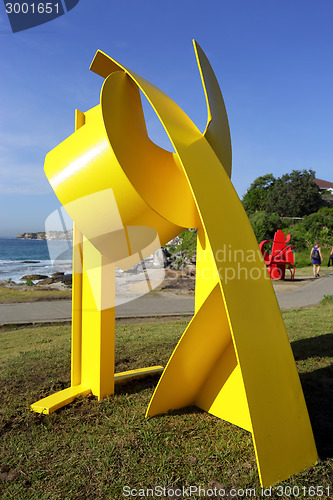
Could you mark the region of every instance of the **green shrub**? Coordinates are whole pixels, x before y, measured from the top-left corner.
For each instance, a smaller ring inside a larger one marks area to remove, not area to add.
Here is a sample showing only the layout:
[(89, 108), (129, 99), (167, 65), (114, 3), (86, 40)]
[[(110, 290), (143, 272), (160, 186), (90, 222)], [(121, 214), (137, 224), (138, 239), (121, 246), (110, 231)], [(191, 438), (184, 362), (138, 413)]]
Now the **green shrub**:
[(318, 240), (322, 248), (331, 248), (333, 243), (333, 208), (323, 207), (319, 211), (307, 216), (300, 222), (291, 227), (286, 228), (286, 231), (291, 234), (291, 242), (299, 249), (309, 249), (313, 246), (315, 241)]
[(29, 286), (33, 286), (34, 285), (33, 281), (29, 278), (28, 280), (27, 278), (26, 285)]
[(258, 211), (248, 217), (258, 242), (268, 239), (273, 239), (275, 233), (278, 229), (282, 227), (282, 221), (280, 217), (277, 213), (271, 213), (260, 211)]
[[(305, 267), (312, 266), (312, 262), (309, 257), (310, 253), (309, 249), (302, 249), (296, 248), (294, 252), (295, 260), (295, 264), (296, 268), (301, 268)], [(291, 241), (292, 245), (293, 244), (295, 242)]]
[(172, 254), (179, 252), (181, 252), (183, 256), (191, 260), (191, 259), (195, 258), (197, 241), (197, 231), (192, 229), (188, 229), (179, 235), (181, 239), (181, 243), (177, 246), (168, 246), (168, 251)]

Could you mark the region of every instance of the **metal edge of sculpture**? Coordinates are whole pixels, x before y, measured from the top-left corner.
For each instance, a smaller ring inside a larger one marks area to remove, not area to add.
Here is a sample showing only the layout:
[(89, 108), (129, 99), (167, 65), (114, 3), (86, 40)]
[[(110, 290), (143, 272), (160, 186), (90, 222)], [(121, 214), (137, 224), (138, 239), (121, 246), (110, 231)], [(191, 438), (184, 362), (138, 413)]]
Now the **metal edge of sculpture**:
[[(85, 112), (76, 111), (76, 131), (45, 156), (45, 172), (54, 191), (74, 222), (72, 341), (71, 387), (41, 400), (30, 406), (33, 411), (50, 413), (81, 395), (91, 393), (101, 399), (114, 393), (114, 382), (148, 373), (163, 371), (146, 413), (147, 418), (192, 404), (252, 433), (261, 485), (270, 486), (314, 464), (317, 459), (316, 447), (300, 382), (292, 352), (278, 304), (251, 226), (231, 182), (231, 143), (227, 114), (218, 82), (207, 58), (198, 44), (193, 41), (207, 104), (208, 116), (206, 130), (202, 134), (181, 108), (159, 89), (101, 51), (97, 51), (90, 69), (104, 78), (99, 105)], [(162, 246), (185, 228), (197, 228), (197, 270), (195, 294), (195, 312), (165, 368), (154, 367), (114, 375), (115, 265), (128, 269), (151, 253), (155, 235)], [(141, 103), (140, 90), (149, 101), (167, 133), (175, 152), (166, 151), (149, 140)], [(219, 256), (226, 243), (231, 251), (222, 266)], [(243, 256), (241, 268), (239, 256)]]

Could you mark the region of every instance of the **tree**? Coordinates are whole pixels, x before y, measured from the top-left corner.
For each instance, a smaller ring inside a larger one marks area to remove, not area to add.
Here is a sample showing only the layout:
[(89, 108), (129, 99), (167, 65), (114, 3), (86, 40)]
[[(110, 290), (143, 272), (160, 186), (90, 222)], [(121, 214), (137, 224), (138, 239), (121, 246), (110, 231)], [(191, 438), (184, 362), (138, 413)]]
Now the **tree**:
[(258, 211), (248, 217), (258, 242), (268, 239), (273, 239), (275, 232), (282, 226), (282, 222), (280, 216), (276, 213), (269, 213), (262, 211)]
[(317, 239), (322, 247), (326, 247), (330, 249), (332, 246), (333, 220), (333, 208), (324, 207), (317, 212), (307, 216), (300, 222), (293, 226), (284, 230), (291, 234), (291, 239), (294, 245), (295, 245), (300, 249), (307, 248), (311, 248)]
[(267, 199), (271, 190), (274, 185), (276, 180), (272, 174), (266, 174), (255, 179), (247, 191), (242, 200), (244, 208), (249, 216), (257, 211), (265, 211), (266, 209)]
[(314, 182), (315, 174), (314, 170), (293, 170), (290, 174), (286, 174), (276, 180), (268, 194), (266, 204), (266, 210), (269, 212), (277, 212), (280, 216), (295, 217), (302, 217), (318, 211), (323, 204), (318, 185)]

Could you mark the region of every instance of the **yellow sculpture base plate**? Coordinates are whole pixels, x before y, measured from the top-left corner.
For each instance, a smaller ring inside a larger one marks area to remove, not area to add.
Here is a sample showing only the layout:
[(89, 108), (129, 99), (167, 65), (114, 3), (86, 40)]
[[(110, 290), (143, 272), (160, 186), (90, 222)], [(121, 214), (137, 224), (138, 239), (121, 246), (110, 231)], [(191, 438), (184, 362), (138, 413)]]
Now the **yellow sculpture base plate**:
[[(30, 410), (38, 413), (49, 414), (70, 403), (79, 396), (85, 396), (92, 392), (90, 387), (82, 385), (75, 386), (72, 386), (49, 396), (38, 401), (30, 406)], [(164, 369), (162, 366), (155, 366), (122, 372), (115, 374), (114, 379), (115, 384), (127, 383), (128, 382), (135, 379), (141, 379), (151, 375), (161, 375)]]
[(38, 413), (49, 414), (66, 405), (72, 402), (77, 397), (89, 394), (91, 390), (88, 386), (79, 385), (77, 386), (72, 386), (61, 391), (55, 393), (49, 396), (38, 401), (30, 406), (30, 410)]
[(152, 367), (144, 368), (133, 370), (122, 372), (115, 374), (114, 379), (115, 384), (119, 384), (126, 383), (129, 381), (136, 379), (141, 379), (147, 377), (151, 375), (161, 375), (164, 369), (162, 366), (154, 366)]

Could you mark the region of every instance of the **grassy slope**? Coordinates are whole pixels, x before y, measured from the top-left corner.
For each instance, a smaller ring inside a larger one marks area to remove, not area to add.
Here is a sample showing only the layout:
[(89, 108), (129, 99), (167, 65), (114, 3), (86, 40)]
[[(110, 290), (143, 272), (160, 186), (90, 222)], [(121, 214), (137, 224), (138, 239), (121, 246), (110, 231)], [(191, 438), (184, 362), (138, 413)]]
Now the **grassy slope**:
[(71, 290), (60, 290), (40, 289), (36, 289), (32, 286), (30, 290), (20, 290), (13, 288), (0, 287), (0, 304), (9, 303), (28, 302), (32, 302), (45, 300), (64, 299), (71, 299)]
[[(117, 388), (115, 395), (99, 403), (92, 397), (83, 398), (49, 416), (41, 416), (28, 411), (29, 404), (44, 396), (68, 386), (70, 382), (70, 326), (51, 326), (20, 329), (16, 331), (0, 333), (0, 481), (0, 498), (34, 498), (45, 499), (98, 498), (121, 499), (123, 486), (140, 487), (196, 485), (211, 487), (259, 488), (255, 458), (250, 434), (195, 408), (189, 408), (146, 420), (144, 414), (156, 383), (156, 378)], [(333, 474), (333, 437), (331, 401), (333, 344), (332, 320), (333, 304), (329, 301), (324, 305), (310, 309), (287, 311), (284, 316), (300, 374), (321, 459), (316, 466), (291, 478), (285, 484), (303, 486), (331, 486)], [(118, 326), (116, 332), (116, 371), (157, 364), (165, 364), (186, 325), (185, 321)], [(301, 498), (314, 498), (306, 495)], [(282, 498), (274, 495), (270, 498)]]

